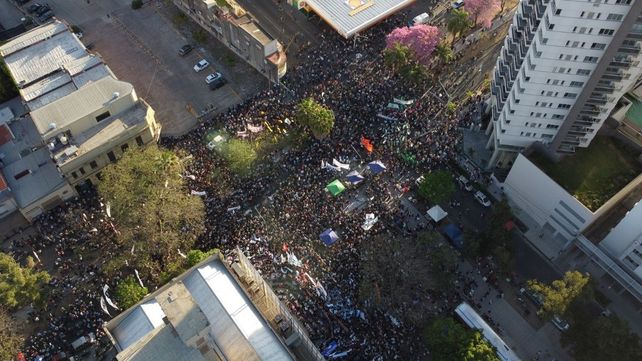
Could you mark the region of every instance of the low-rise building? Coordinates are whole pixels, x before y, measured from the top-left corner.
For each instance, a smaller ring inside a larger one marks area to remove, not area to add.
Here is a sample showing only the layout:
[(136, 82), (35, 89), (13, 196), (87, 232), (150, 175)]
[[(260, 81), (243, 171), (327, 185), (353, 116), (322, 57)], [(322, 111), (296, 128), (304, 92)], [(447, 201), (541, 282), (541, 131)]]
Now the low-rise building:
[(13, 38), (0, 47), (0, 55), (19, 90), (20, 101), (9, 102), (0, 109), (0, 166), (4, 181), (0, 183), (0, 220), (18, 209), (29, 222), (45, 211), (77, 195), (76, 191), (85, 184), (97, 181), (102, 168), (119, 158), (127, 148), (144, 146), (157, 140), (160, 134), (160, 127), (155, 121), (153, 109), (143, 100), (139, 98), (131, 84), (118, 80), (98, 56), (91, 54), (65, 23), (54, 21)]
[(287, 60), (285, 52), (281, 43), (272, 37), (234, 0), (219, 1), (213, 0), (173, 0), (174, 4), (182, 11), (189, 16), (208, 32), (214, 36), (234, 52), (271, 81), (278, 82), (280, 78), (284, 76), (287, 70)]
[(217, 253), (190, 269), (116, 317), (105, 325), (105, 331), (118, 352), (116, 361), (136, 361), (151, 360), (166, 361), (217, 361), (221, 360), (236, 361), (277, 361), (301, 360), (320, 361), (324, 359), (286, 308), (276, 299), (279, 317), (268, 320), (265, 305), (276, 297), (261, 279), (246, 283), (247, 276), (243, 269), (247, 264), (235, 263), (229, 268), (221, 255)]

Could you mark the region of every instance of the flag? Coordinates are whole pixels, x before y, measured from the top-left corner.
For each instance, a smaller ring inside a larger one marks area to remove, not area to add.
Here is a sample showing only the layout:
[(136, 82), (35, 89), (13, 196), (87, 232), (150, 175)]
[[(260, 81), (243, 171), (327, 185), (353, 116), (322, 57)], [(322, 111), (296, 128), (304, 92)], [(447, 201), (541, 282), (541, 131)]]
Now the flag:
[(107, 202), (106, 207), (106, 213), (111, 219), (111, 207), (109, 202)]
[(287, 252), (289, 248), (288, 244), (286, 243), (285, 242), (282, 246), (282, 250), (283, 252)]
[(32, 253), (33, 253), (35, 257), (39, 264), (41, 261), (38, 255), (35, 251), (32, 251)]
[(183, 253), (182, 253), (180, 249), (177, 249), (177, 251), (179, 255), (180, 256), (185, 259), (188, 257)]
[(101, 308), (103, 311), (104, 312), (111, 317), (111, 316), (108, 310), (105, 300), (105, 298), (101, 296), (100, 300), (100, 304)]
[(144, 286), (142, 281), (136, 268), (135, 271), (134, 269), (135, 273), (135, 274), (138, 281), (140, 285), (140, 286), (144, 288), (146, 286)]
[(374, 147), (371, 141), (363, 136), (361, 138), (361, 144), (365, 149), (368, 153), (372, 153), (374, 148)]
[(255, 126), (249, 123), (246, 126), (247, 130), (248, 130), (253, 133), (257, 133), (263, 131), (264, 129), (264, 127), (260, 125), (259, 126)]

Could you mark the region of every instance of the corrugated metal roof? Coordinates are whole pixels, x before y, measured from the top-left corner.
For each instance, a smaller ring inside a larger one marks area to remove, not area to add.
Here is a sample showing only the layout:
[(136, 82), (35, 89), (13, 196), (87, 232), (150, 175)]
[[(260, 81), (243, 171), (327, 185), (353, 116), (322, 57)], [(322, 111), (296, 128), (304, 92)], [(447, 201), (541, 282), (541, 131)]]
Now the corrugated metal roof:
[(306, 4), (316, 13), (343, 36), (348, 38), (380, 21), (399, 10), (415, 1), (416, 0), (305, 0)]
[(135, 308), (121, 323), (111, 330), (112, 335), (115, 337), (120, 347), (124, 349), (130, 346), (146, 335), (157, 327), (164, 325), (163, 318), (165, 315), (156, 300), (150, 300), (150, 301)]

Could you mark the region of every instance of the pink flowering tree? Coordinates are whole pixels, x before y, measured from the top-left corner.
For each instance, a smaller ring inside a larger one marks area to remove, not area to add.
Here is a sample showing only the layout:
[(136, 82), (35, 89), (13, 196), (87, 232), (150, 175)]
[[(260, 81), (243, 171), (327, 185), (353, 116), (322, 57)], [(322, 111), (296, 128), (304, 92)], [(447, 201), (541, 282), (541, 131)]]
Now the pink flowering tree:
[(396, 45), (400, 45), (409, 49), (413, 52), (419, 62), (425, 65), (429, 64), (431, 60), (431, 56), (439, 43), (441, 38), (441, 33), (437, 27), (428, 25), (421, 24), (410, 27), (402, 27), (394, 29), (386, 38), (386, 49), (393, 49)]
[(481, 25), (486, 28), (490, 28), (494, 18), (501, 9), (501, 5), (500, 0), (466, 0), (465, 2), (464, 9), (469, 13), (475, 24)]

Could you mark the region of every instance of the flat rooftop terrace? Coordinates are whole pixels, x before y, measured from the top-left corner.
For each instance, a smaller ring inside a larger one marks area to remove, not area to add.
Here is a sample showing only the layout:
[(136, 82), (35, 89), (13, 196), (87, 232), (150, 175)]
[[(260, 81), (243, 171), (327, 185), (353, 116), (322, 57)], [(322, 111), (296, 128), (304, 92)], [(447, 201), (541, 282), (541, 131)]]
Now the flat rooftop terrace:
[(578, 148), (575, 154), (567, 156), (557, 163), (551, 161), (543, 155), (537, 152), (527, 155), (529, 159), (557, 183), (589, 209), (595, 211), (642, 172), (642, 166), (636, 159), (636, 154), (614, 138), (597, 136), (593, 140), (588, 148)]

